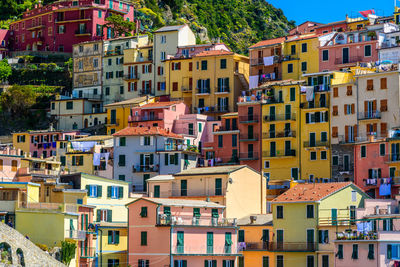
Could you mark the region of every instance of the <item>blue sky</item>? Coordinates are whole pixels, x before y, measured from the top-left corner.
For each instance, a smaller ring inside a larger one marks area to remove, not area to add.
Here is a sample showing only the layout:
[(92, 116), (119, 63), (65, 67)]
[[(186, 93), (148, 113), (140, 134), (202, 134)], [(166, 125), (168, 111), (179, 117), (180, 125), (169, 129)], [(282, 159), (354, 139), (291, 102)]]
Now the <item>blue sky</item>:
[[(323, 23), (344, 20), (346, 15), (353, 16), (359, 15), (358, 11), (361, 11), (370, 9), (374, 9), (378, 15), (386, 15), (384, 16), (392, 15), (394, 8), (394, 0), (332, 0), (328, 1), (318, 0), (305, 0), (301, 1), (295, 0), (268, 0), (266, 1), (278, 8), (281, 8), (286, 16), (290, 20), (295, 20), (297, 25), (308, 20)], [(399, 7), (400, 5), (400, 1), (396, 0)]]

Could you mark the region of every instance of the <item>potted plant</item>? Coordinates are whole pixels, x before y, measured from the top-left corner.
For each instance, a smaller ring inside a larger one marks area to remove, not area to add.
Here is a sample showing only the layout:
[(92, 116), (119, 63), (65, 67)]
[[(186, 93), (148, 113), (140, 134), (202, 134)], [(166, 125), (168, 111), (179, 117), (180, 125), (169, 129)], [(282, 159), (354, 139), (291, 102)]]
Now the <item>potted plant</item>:
[(376, 32), (374, 31), (369, 31), (367, 34), (367, 36), (371, 38), (373, 40), (375, 40), (376, 36)]

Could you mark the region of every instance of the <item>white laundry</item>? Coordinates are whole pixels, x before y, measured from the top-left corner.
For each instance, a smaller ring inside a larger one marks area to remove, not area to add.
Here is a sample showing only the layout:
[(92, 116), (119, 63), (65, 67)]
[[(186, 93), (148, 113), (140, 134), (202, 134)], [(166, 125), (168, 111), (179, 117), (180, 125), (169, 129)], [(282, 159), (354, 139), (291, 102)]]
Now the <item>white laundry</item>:
[(250, 76), (249, 79), (249, 89), (256, 88), (258, 87), (258, 75), (254, 75), (256, 76)]
[(270, 57), (265, 57), (263, 58), (264, 64), (264, 66), (269, 66), (274, 64), (274, 56), (268, 56)]

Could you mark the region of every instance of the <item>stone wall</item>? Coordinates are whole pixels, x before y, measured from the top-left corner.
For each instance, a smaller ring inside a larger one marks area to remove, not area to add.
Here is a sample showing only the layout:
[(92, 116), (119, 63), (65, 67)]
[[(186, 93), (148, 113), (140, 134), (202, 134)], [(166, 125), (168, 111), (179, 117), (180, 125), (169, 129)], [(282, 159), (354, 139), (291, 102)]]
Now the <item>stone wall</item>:
[[(4, 247), (4, 243), (6, 243), (11, 247), (12, 255), (12, 264), (10, 265), (4, 264), (1, 259), (1, 253), (0, 256), (0, 267), (5, 266), (19, 266), (34, 267), (38, 266), (43, 267), (64, 267), (66, 266), (53, 258), (48, 254), (42, 250), (16, 230), (0, 222), (0, 247)], [(21, 264), (21, 256), (19, 255), (23, 255), (23, 260), (25, 264)]]

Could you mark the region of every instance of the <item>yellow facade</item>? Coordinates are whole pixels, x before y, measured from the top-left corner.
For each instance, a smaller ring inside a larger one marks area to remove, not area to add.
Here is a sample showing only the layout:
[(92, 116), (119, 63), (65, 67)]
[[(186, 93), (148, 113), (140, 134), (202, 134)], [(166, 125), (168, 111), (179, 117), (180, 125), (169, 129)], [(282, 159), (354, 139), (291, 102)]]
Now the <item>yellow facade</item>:
[[(261, 87), (263, 89), (267, 99), (263, 101), (262, 108), (262, 115), (263, 119), (262, 126), (263, 171), (269, 175), (271, 183), (284, 180), (296, 180), (299, 178), (300, 158), (300, 146), (299, 142), (300, 138), (300, 87), (303, 81), (292, 81), (288, 82), (273, 82)], [(268, 194), (270, 198), (274, 198), (274, 195)]]
[(0, 187), (2, 190), (13, 189), (17, 189), (23, 192), (20, 200), (26, 202), (30, 202), (35, 203), (39, 202), (39, 195), (40, 185), (36, 183), (24, 182), (0, 182)]
[(13, 133), (12, 138), (13, 145), (15, 149), (21, 149), (21, 151), (25, 153), (29, 153), (30, 151), (30, 137), (29, 133)]
[(297, 80), (302, 79), (302, 75), (306, 73), (315, 73), (319, 71), (319, 41), (317, 36), (300, 36), (297, 38), (291, 38), (295, 40), (290, 39), (284, 43), (283, 48), (282, 76), (282, 80), (290, 79)]
[[(177, 58), (175, 59), (166, 60), (165, 65), (166, 87), (170, 96), (171, 100), (178, 99), (183, 100), (186, 105), (192, 110), (192, 92), (197, 88), (193, 81), (193, 58)], [(171, 67), (174, 65), (177, 66), (179, 64), (179, 69)]]
[[(102, 264), (105, 265), (107, 264), (109, 259), (118, 260), (119, 262), (119, 266), (124, 267), (122, 266), (127, 266), (127, 259), (128, 231), (127, 226), (104, 226), (100, 225), (99, 230), (99, 238), (103, 246), (101, 252)], [(108, 231), (119, 231), (119, 244), (110, 244), (108, 238)]]
[(81, 43), (73, 46), (73, 84), (74, 88), (77, 88), (91, 86), (101, 86), (102, 77), (101, 77), (103, 42), (101, 41), (96, 41), (94, 42)]

